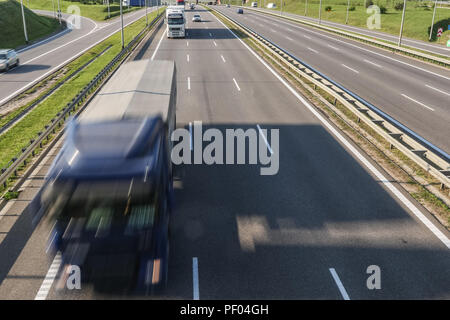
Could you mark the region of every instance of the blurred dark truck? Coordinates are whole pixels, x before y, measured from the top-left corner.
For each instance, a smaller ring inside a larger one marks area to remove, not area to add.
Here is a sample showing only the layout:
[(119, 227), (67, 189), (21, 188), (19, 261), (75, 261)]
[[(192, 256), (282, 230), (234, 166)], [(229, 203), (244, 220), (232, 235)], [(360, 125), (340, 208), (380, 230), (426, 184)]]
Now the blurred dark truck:
[(141, 60), (125, 63), (106, 84), (82, 113), (68, 124), (64, 144), (49, 170), (44, 186), (31, 204), (35, 209), (34, 224), (38, 223), (43, 217), (54, 224), (49, 240), (49, 248), (53, 252), (60, 251), (62, 258), (61, 275), (69, 265), (80, 266), (82, 283), (91, 283), (99, 289), (150, 293), (166, 287), (168, 276), (169, 242), (169, 219), (172, 207), (173, 189), (172, 166), (170, 155), (172, 146), (170, 136), (176, 125), (176, 69), (174, 61), (159, 61)]

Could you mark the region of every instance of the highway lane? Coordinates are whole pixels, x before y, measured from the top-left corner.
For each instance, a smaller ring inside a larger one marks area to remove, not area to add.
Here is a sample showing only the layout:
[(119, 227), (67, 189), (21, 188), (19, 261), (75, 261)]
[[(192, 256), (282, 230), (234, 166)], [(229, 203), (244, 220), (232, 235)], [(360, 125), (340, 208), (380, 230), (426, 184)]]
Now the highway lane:
[[(96, 22), (90, 19), (84, 17), (80, 17), (80, 29), (74, 28), (50, 39), (24, 49), (19, 51), (20, 66), (12, 69), (9, 72), (0, 74), (0, 106), (18, 93), (26, 89), (53, 72), (66, 63), (92, 46), (120, 30), (120, 18), (115, 18), (108, 22)], [(139, 11), (124, 15), (124, 25), (127, 25), (145, 16), (145, 10), (137, 10)], [(69, 15), (64, 13), (63, 18), (67, 19)], [(149, 13), (157, 8), (149, 8)]]
[(450, 151), (449, 129), (450, 117), (450, 71), (386, 52), (360, 43), (342, 38), (259, 13), (255, 13), (248, 10), (242, 15), (236, 13), (234, 9), (220, 6), (214, 8), (225, 13), (264, 36), (304, 61), (311, 66), (360, 96), (446, 152)]
[[(321, 24), (326, 26), (338, 28), (344, 30), (351, 32), (360, 34), (374, 38), (391, 42), (391, 43), (396, 44), (398, 43), (398, 35), (394, 35), (374, 30), (370, 30), (365, 28), (357, 27), (343, 24), (325, 20), (321, 20)], [(409, 38), (405, 37), (402, 37), (402, 45), (428, 52), (445, 56), (450, 58), (450, 49), (442, 45), (432, 43), (428, 43), (424, 41)], [(281, 15), (293, 18), (318, 23), (319, 19), (290, 13), (284, 11)], [(258, 10), (279, 14), (279, 9), (278, 11), (262, 8), (258, 8)], [(442, 17), (439, 18), (443, 20), (446, 18)], [(436, 19), (436, 23), (439, 20), (439, 19)], [(450, 18), (450, 12), (449, 15)]]
[[(258, 165), (185, 165), (180, 168), (183, 173), (176, 189), (176, 208), (172, 219), (170, 277), (168, 294), (162, 297), (192, 299), (196, 285), (193, 274), (198, 271), (198, 292), (201, 299), (340, 299), (344, 297), (336, 282), (337, 276), (351, 299), (428, 298), (450, 298), (449, 285), (450, 256), (447, 247), (387, 189), (387, 185), (367, 170), (362, 160), (349, 152), (355, 146), (336, 139), (333, 126), (327, 127), (288, 88), (209, 13), (198, 9), (206, 23), (189, 24), (188, 39), (168, 39), (160, 32), (142, 58), (171, 59), (176, 60), (178, 91), (177, 114), (178, 126), (187, 127), (191, 121), (201, 120), (206, 127), (213, 127), (221, 130), (237, 128), (278, 128), (280, 132), (280, 171), (276, 176), (260, 176)], [(45, 257), (45, 239), (51, 226), (40, 225), (33, 233), (27, 228), (23, 231), (26, 221), (26, 212), (21, 221), (0, 243), (0, 256), (16, 257), (0, 285), (0, 299), (32, 298), (42, 285), (51, 264)], [(48, 299), (89, 299), (127, 296), (94, 291), (89, 285), (78, 291), (56, 290), (57, 278), (50, 287)], [(374, 264), (381, 267), (382, 290), (368, 290), (366, 286), (366, 268)], [(428, 216), (420, 206), (401, 192), (410, 201)], [(21, 236), (27, 237), (18, 244), (13, 241)], [(197, 258), (198, 270), (193, 267), (193, 258)]]

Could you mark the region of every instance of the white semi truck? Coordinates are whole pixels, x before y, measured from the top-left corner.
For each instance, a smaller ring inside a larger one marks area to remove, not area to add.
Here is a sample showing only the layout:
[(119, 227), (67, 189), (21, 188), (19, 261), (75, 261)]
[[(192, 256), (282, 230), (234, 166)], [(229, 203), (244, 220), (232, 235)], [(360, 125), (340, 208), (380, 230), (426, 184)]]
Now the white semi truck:
[(178, 5), (180, 6), (168, 6), (166, 10), (167, 37), (169, 38), (180, 37), (185, 38), (185, 25), (186, 21), (185, 12), (184, 6)]

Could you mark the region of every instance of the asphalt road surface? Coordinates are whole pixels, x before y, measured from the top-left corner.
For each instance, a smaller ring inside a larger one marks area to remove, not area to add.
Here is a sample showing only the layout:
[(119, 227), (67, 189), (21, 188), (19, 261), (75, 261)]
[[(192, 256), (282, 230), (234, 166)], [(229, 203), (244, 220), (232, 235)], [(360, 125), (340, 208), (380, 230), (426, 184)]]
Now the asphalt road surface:
[[(2, 104), (24, 90), (30, 87), (53, 72), (66, 63), (95, 44), (100, 42), (120, 30), (121, 25), (120, 18), (114, 18), (107, 22), (97, 22), (81, 16), (79, 27), (69, 28), (62, 32), (41, 42), (23, 49), (19, 51), (20, 66), (12, 69), (6, 73), (0, 73), (0, 109)], [(140, 10), (124, 15), (124, 25), (127, 25), (145, 16), (145, 10)], [(34, 11), (41, 14), (53, 15), (53, 13), (39, 10)], [(69, 14), (63, 14), (64, 19), (68, 18)], [(157, 8), (149, 8), (149, 13)]]
[[(388, 41), (397, 44), (398, 42), (398, 35), (394, 35), (374, 30), (371, 30), (364, 28), (352, 26), (325, 20), (321, 20), (321, 24), (326, 26), (333, 27), (375, 38), (381, 40)], [(402, 37), (402, 45), (428, 52), (445, 56), (450, 57), (450, 49), (442, 45), (430, 43), (423, 41), (409, 38), (405, 37)], [(306, 20), (311, 22), (318, 23), (319, 19), (285, 12), (283, 12), (282, 15), (298, 19)], [(258, 8), (258, 10), (279, 14), (281, 12), (278, 10), (271, 10), (262, 8)], [(434, 31), (436, 33), (436, 26)], [(436, 18), (436, 23), (438, 20)]]
[(353, 41), (277, 18), (247, 10), (242, 14), (237, 14), (235, 9), (222, 6), (213, 6), (213, 8), (225, 13), (281, 47), (377, 107), (448, 154), (450, 150), (450, 125), (450, 70), (413, 60)]
[[(200, 9), (186, 12), (189, 23), (187, 39), (167, 39), (162, 28), (137, 59), (175, 59), (177, 68), (177, 127), (187, 127), (194, 121), (202, 121), (204, 128), (231, 129), (279, 129), (279, 173), (272, 176), (261, 176), (258, 165), (185, 165), (177, 169), (182, 173), (176, 185), (176, 207), (173, 213), (171, 229), (171, 256), (169, 270), (169, 286), (166, 294), (154, 298), (201, 299), (450, 299), (450, 248), (449, 233), (438, 225), (424, 209), (397, 186), (390, 183), (390, 177), (343, 136), (318, 112), (290, 88), (209, 12)], [(45, 255), (46, 243), (51, 225), (42, 222), (34, 231), (31, 227), (30, 214), (24, 207), (37, 189), (55, 153), (55, 148), (42, 167), (38, 168), (20, 196), (6, 211), (2, 209), (0, 255), (0, 299), (34, 299), (39, 291), (46, 299), (78, 299), (135, 298), (108, 289), (108, 285), (100, 290), (86, 284), (79, 290), (58, 289), (60, 274), (58, 259)], [(367, 288), (367, 267), (377, 265), (381, 272), (381, 289), (371, 290)], [(200, 13), (204, 23), (191, 23), (192, 13)], [(269, 145), (274, 141), (267, 137)]]

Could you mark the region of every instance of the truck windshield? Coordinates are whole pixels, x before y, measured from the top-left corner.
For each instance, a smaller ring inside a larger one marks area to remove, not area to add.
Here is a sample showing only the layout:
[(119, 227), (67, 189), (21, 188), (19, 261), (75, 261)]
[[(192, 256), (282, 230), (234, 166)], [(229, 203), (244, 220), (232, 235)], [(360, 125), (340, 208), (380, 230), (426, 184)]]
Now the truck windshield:
[(169, 17), (168, 20), (168, 24), (172, 25), (175, 24), (184, 24), (184, 19), (182, 18), (173, 18)]
[(61, 183), (49, 184), (44, 191), (43, 197), (44, 201), (50, 202), (48, 207), (49, 213), (58, 219), (68, 221), (72, 218), (84, 218), (86, 222), (85, 227), (86, 231), (95, 231), (101, 228), (106, 229), (110, 227), (118, 227), (125, 230), (125, 234), (132, 234), (140, 230), (151, 228), (154, 222), (156, 210), (156, 204), (155, 197), (150, 194), (148, 185), (143, 184), (133, 186), (133, 181), (114, 182), (88, 182), (78, 183), (74, 188), (72, 183)]

